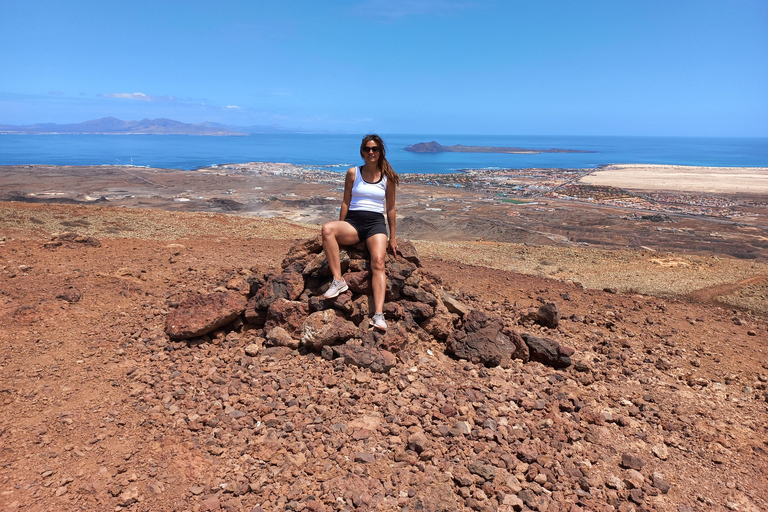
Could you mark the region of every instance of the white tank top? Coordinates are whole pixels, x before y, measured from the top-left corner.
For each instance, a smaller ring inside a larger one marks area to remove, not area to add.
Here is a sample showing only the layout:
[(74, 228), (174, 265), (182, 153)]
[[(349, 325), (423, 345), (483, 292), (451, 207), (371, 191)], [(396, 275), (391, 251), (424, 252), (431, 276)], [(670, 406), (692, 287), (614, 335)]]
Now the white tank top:
[(360, 210), (381, 213), (385, 213), (385, 202), (387, 178), (383, 173), (380, 180), (375, 183), (366, 182), (362, 177), (360, 165), (356, 169), (355, 180), (352, 189), (351, 201), (349, 208), (350, 211)]

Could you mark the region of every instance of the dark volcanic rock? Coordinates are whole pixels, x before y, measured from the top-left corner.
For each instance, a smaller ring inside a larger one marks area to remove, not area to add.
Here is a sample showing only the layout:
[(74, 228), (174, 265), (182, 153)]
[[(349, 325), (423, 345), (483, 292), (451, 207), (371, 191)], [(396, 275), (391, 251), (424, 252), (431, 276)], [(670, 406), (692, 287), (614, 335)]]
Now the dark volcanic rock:
[(274, 302), (278, 299), (286, 299), (294, 301), (300, 297), (304, 289), (304, 279), (301, 273), (289, 271), (286, 271), (278, 275), (273, 275), (268, 278), (266, 282), (258, 291), (255, 296), (254, 305), (255, 309), (267, 309)]
[(61, 290), (57, 293), (56, 297), (60, 299), (64, 300), (70, 303), (75, 303), (80, 301), (82, 297), (82, 292), (74, 287), (71, 286)]
[(230, 322), (240, 315), (246, 309), (246, 299), (242, 295), (232, 292), (223, 292), (204, 295), (195, 295), (182, 302), (177, 309), (171, 312), (167, 317), (165, 331), (173, 339), (185, 339), (206, 334)]
[(555, 341), (549, 338), (540, 338), (527, 333), (523, 333), (522, 337), (528, 347), (530, 355), (530, 360), (558, 368), (565, 368), (571, 365), (570, 356), (575, 352), (571, 348), (562, 346)]
[(539, 308), (536, 321), (541, 325), (550, 328), (558, 328), (560, 317), (560, 313), (557, 304), (552, 302), (540, 306)]
[(497, 317), (491, 317), (487, 314), (478, 310), (473, 310), (467, 315), (463, 329), (455, 331), (448, 336), (447, 345), (448, 352), (460, 358), (464, 359), (490, 367), (497, 366), (506, 366), (513, 356), (525, 359), (525, 353), (524, 344), (515, 345), (519, 338), (513, 331), (505, 330), (503, 320)]
[(644, 465), (644, 462), (638, 457), (628, 453), (624, 453), (622, 456), (621, 466), (627, 469), (632, 469), (640, 471)]

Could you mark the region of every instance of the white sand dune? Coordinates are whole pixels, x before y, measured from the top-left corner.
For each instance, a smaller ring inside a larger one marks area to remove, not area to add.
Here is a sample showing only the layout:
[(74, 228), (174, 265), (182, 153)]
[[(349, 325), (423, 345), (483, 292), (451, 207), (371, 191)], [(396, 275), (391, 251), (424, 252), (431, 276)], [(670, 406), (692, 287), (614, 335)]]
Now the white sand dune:
[(755, 194), (768, 194), (768, 168), (746, 167), (711, 167), (633, 164), (609, 165), (583, 177), (580, 182), (586, 184), (612, 186), (632, 190), (685, 192)]

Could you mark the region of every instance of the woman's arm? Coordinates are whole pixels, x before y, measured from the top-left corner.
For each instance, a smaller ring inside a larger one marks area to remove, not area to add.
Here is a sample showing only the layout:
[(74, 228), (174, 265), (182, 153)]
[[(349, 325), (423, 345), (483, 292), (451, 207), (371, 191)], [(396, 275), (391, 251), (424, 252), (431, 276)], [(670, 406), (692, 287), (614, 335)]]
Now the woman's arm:
[(397, 255), (397, 245), (395, 235), (396, 224), (395, 193), (396, 185), (390, 180), (388, 179), (386, 189), (386, 211), (389, 228), (389, 245), (392, 250), (393, 254)]
[(351, 167), (348, 171), (345, 178), (345, 185), (342, 203), (340, 210), (339, 220), (344, 221), (347, 215), (351, 201), (352, 189), (353, 188), (356, 175), (356, 167)]

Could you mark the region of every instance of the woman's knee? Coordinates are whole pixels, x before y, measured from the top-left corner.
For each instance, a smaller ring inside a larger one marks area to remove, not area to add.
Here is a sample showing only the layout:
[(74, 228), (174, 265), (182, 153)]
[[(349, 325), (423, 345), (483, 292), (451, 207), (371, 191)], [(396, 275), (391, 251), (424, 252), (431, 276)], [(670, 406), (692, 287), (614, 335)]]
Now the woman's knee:
[(335, 235), (335, 233), (331, 224), (332, 223), (327, 223), (322, 226), (321, 230), (321, 234), (323, 238), (327, 238), (336, 236)]
[(371, 267), (374, 272), (379, 272), (385, 270), (385, 257), (382, 255), (371, 255)]

